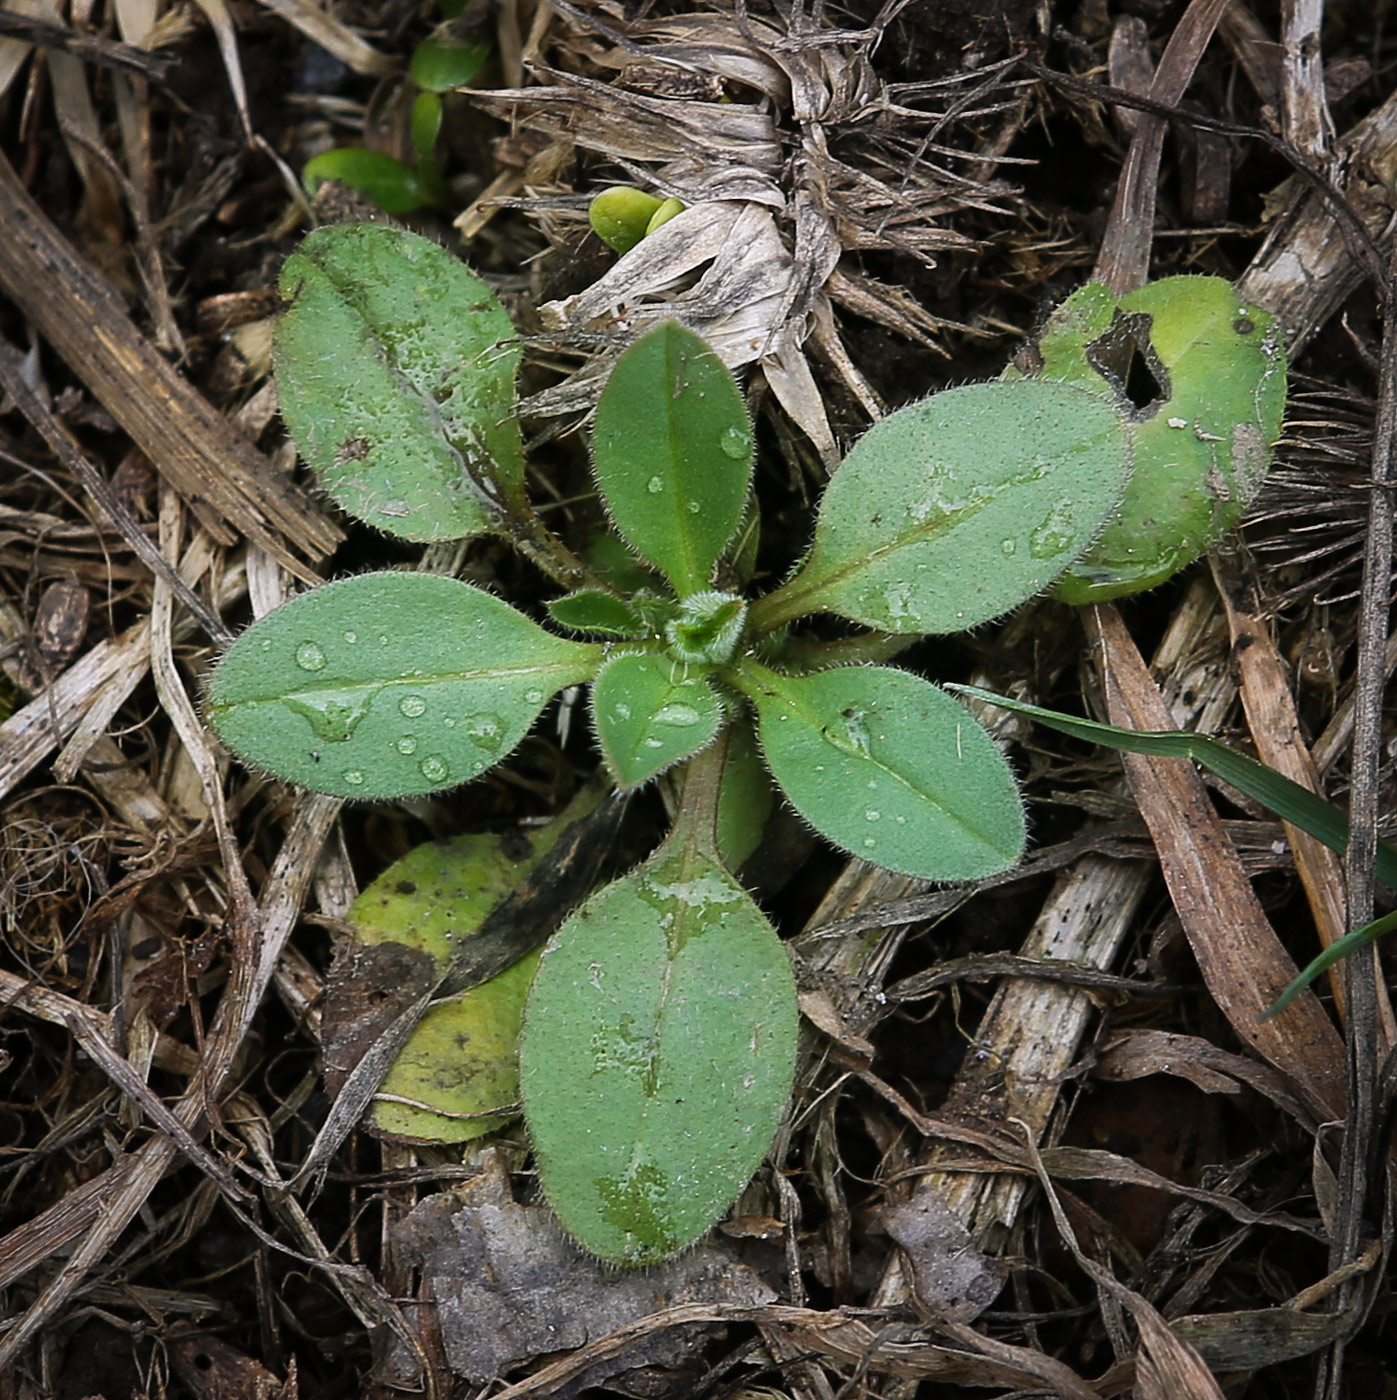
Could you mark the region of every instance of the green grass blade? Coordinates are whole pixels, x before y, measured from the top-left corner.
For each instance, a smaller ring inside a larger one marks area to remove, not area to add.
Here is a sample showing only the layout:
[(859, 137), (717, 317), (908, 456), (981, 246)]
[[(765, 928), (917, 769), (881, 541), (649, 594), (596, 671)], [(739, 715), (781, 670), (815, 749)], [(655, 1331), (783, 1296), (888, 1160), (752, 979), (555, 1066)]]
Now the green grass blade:
[[(1340, 809), (1255, 759), (1209, 737), (1185, 731), (1153, 732), (1131, 730), (1074, 717), (1016, 700), (974, 686), (950, 684), (949, 689), (1032, 718), (1059, 732), (1121, 751), (1145, 755), (1191, 759), (1278, 815), (1340, 854), (1347, 849), (1349, 822)], [(1390, 888), (1397, 889), (1397, 848), (1380, 840), (1376, 863), (1377, 877)]]
[(1274, 1004), (1263, 1013), (1261, 1020), (1271, 1019), (1285, 1009), (1291, 1001), (1322, 973), (1343, 958), (1366, 947), (1377, 939), (1397, 929), (1397, 909), (1359, 928), (1337, 940), (1313, 959), (1292, 981)]

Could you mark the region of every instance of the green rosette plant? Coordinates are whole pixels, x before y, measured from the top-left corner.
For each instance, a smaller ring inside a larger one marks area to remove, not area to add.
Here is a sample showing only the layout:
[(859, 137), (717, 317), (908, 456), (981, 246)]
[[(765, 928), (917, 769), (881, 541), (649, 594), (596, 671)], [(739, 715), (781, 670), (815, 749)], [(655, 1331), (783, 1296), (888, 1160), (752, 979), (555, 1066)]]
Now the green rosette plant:
[(490, 290), (454, 257), (423, 239), (386, 227), (345, 225), (312, 233), (286, 267), (275, 365), (283, 414), (304, 455), (341, 506), (388, 533), (419, 542), (494, 534), (523, 550), (559, 584), (546, 626), (495, 595), (454, 579), (406, 571), (372, 572), (309, 590), (254, 624), (225, 653), (207, 687), (208, 723), (247, 764), (322, 793), (376, 799), (422, 795), (468, 781), (507, 757), (559, 691), (590, 681), (590, 715), (602, 761), (621, 790), (670, 774), (679, 794), (673, 831), (641, 866), (587, 898), (546, 946), (527, 1001), (519, 1053), (523, 1107), (545, 1191), (568, 1233), (603, 1260), (632, 1265), (662, 1260), (697, 1240), (739, 1193), (767, 1151), (790, 1098), (798, 1017), (791, 966), (775, 930), (733, 873), (753, 847), (771, 782), (819, 834), (848, 853), (920, 879), (961, 882), (1007, 869), (1021, 857), (1026, 827), (1016, 780), (996, 745), (961, 702), (907, 669), (847, 663), (851, 643), (823, 644), (799, 630), (817, 612), (908, 640), (974, 628), (1052, 587), (1102, 536), (1130, 482), (1135, 433), (1116, 396), (1100, 386), (1045, 376), (952, 389), (889, 415), (856, 443), (823, 494), (808, 554), (777, 589), (749, 598), (732, 581), (750, 575), (755, 437), (741, 390), (716, 353), (675, 321), (654, 326), (619, 357), (596, 406), (593, 441), (595, 484), (630, 565), (594, 570), (542, 525), (528, 501), (513, 397), (517, 347)]

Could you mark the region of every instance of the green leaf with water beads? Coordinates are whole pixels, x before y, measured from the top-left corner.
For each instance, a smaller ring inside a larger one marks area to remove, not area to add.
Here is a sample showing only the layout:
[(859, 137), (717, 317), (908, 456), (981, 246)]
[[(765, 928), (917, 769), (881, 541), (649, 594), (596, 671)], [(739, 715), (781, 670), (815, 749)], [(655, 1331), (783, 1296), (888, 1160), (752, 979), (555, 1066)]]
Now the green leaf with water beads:
[(772, 774), (798, 812), (825, 837), (848, 852), (890, 870), (929, 880), (969, 880), (1004, 870), (1019, 860), (1025, 841), (1024, 815), (1015, 780), (991, 738), (962, 705), (928, 682), (906, 672), (886, 667), (848, 667), (804, 675), (780, 675), (748, 660), (731, 677), (757, 707), (763, 753)]
[(1119, 412), (1108, 397), (1070, 384), (1024, 381), (971, 385), (944, 392), (891, 414), (869, 430), (837, 469), (821, 503), (814, 544), (805, 566), (785, 585), (753, 606), (753, 625), (761, 633), (810, 612), (833, 612), (874, 628), (905, 635), (959, 632), (997, 617), (1048, 587), (1091, 542), (1120, 499), (1130, 472), (1129, 434)]
[(1134, 472), (1115, 517), (1057, 585), (1056, 595), (1073, 604), (1104, 601), (1155, 586), (1179, 571), (1235, 526), (1266, 473), (1273, 444), (1280, 434), (1286, 394), (1286, 358), (1279, 328), (1273, 317), (1243, 299), (1230, 283), (1215, 277), (1180, 276), (1160, 280), (1116, 301), (1102, 283), (1087, 284), (1054, 311), (1036, 346), (1044, 379), (1064, 379), (1111, 392), (1129, 422), (1134, 446)]
[(250, 627), (225, 654), (209, 681), (206, 718), (225, 744), (248, 764), (311, 789), (339, 797), (376, 799), (426, 793), (465, 782), (494, 765), (518, 744), (554, 693), (592, 677), (600, 663), (601, 647), (556, 638), (492, 594), (439, 575), (387, 572), (342, 579), (296, 597)]
[(594, 464), (599, 485), (616, 529), (634, 549), (666, 575), (681, 597), (708, 587), (713, 569), (740, 524), (755, 458), (751, 425), (740, 389), (719, 356), (694, 334), (675, 322), (664, 322), (636, 341), (618, 361), (600, 397), (594, 427)]
[(276, 325), (274, 363), (280, 409), (304, 459), (318, 473), (322, 487), (344, 510), (389, 533), (424, 542), (467, 537), (496, 528), (500, 496), (521, 490), (524, 466), (514, 384), (519, 352), (512, 325), (490, 289), (455, 257), (427, 239), (382, 225), (343, 223), (310, 234), (284, 265), (279, 287), (291, 305)]
[(670, 1257), (698, 1239), (733, 1201), (761, 1162), (779, 1125), (794, 1078), (797, 1020), (794, 983), (786, 951), (751, 897), (710, 856), (671, 841), (642, 867), (590, 898), (548, 944), (530, 995), (521, 1045), (521, 1080), (525, 1112), (545, 1193), (564, 1227), (584, 1248), (612, 1263), (641, 1266)]
[(623, 788), (640, 785), (712, 742), (723, 718), (720, 706), (711, 686), (703, 675), (691, 675), (667, 656), (656, 653), (615, 655), (602, 666), (591, 691), (596, 736), (610, 768)]

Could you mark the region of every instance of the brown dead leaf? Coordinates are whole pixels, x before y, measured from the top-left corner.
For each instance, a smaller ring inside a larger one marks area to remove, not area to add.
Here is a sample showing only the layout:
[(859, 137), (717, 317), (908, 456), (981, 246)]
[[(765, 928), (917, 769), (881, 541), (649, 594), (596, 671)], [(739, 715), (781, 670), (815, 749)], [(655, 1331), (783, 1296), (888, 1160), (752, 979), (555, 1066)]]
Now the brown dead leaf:
[(1007, 1278), (1007, 1268), (972, 1246), (970, 1233), (933, 1190), (919, 1190), (908, 1202), (888, 1208), (881, 1218), (888, 1235), (903, 1249), (913, 1274), (913, 1288), (917, 1301), (934, 1316), (967, 1323), (979, 1316), (997, 1297)]
[[(428, 1279), (437, 1305), (437, 1321), (452, 1370), (477, 1384), (490, 1384), (515, 1365), (555, 1352), (572, 1350), (666, 1308), (687, 1303), (751, 1306), (772, 1302), (778, 1295), (752, 1267), (740, 1261), (736, 1247), (717, 1237), (667, 1263), (642, 1271), (618, 1271), (583, 1253), (565, 1237), (547, 1208), (518, 1205), (508, 1198), (502, 1182), (492, 1171), (458, 1194), (434, 1196), (415, 1209), (403, 1223), (399, 1242)], [(598, 1362), (552, 1393), (565, 1396), (639, 1366), (681, 1366), (707, 1332), (690, 1326), (655, 1331), (613, 1358)]]
[[(1307, 1106), (1325, 1120), (1341, 1118), (1347, 1093), (1343, 1044), (1312, 994), (1299, 996), (1281, 1015), (1267, 1021), (1260, 1018), (1296, 974), (1294, 964), (1269, 924), (1192, 766), (1183, 760), (1124, 755), (1130, 783), (1157, 848), (1170, 894), (1210, 991), (1242, 1040), (1295, 1081)], [(1142, 730), (1165, 730), (1173, 727), (1158, 691), (1115, 608), (1107, 604), (1093, 609), (1095, 639), (1101, 650), (1109, 714), (1112, 723)]]

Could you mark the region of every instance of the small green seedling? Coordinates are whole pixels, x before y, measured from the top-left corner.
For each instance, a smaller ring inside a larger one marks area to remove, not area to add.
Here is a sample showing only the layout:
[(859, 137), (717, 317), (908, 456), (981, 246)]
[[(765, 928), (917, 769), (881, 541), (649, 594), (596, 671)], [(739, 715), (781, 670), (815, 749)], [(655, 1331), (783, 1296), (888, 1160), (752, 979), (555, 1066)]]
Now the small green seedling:
[(477, 77), (492, 53), (492, 44), (460, 29), (458, 4), (442, 5), (449, 18), (414, 50), (407, 75), (418, 90), (410, 108), (409, 133), (417, 159), (413, 164), (383, 152), (356, 147), (337, 147), (312, 157), (303, 168), (302, 181), (313, 197), (322, 184), (333, 180), (359, 192), (387, 214), (404, 215), (429, 206), (447, 208), (451, 193), (436, 164), (435, 153), (444, 118), (443, 94), (468, 86)]
[(282, 410), (303, 454), (344, 509), (390, 533), (417, 542), (495, 534), (528, 553), (560, 586), (547, 627), (485, 590), (432, 574), (383, 571), (340, 580), (296, 597), (252, 626), (227, 652), (208, 684), (208, 722), (246, 763), (310, 788), (349, 799), (415, 796), (463, 783), (506, 758), (558, 692), (590, 680), (592, 725), (607, 770), (623, 790), (669, 774), (679, 793), (673, 831), (648, 861), (584, 901), (547, 946), (529, 994), (519, 1057), (523, 1104), (545, 1191), (567, 1231), (600, 1258), (627, 1265), (658, 1261), (694, 1242), (736, 1196), (766, 1153), (791, 1093), (797, 1021), (793, 973), (776, 932), (732, 873), (751, 850), (770, 779), (811, 826), (842, 850), (919, 879), (960, 882), (1005, 870), (1021, 857), (1026, 825), (1015, 779), (993, 741), (958, 700), (906, 669), (847, 663), (852, 643), (822, 644), (798, 626), (818, 612), (910, 639), (974, 628), (1052, 587), (1102, 536), (1127, 489), (1138, 431), (1110, 386), (1048, 375), (953, 389), (894, 413), (867, 433), (837, 471), (819, 506), (810, 552), (780, 587), (756, 597), (740, 590), (752, 567), (754, 433), (740, 389), (717, 355), (677, 322), (660, 323), (616, 362), (595, 409), (595, 482), (623, 550), (590, 548), (588, 565), (540, 523), (526, 496), (513, 384), (517, 355), (506, 318), (483, 283), (441, 248), (393, 228), (347, 225), (314, 232), (286, 266), (275, 364)]

